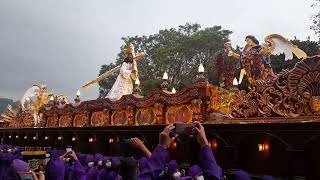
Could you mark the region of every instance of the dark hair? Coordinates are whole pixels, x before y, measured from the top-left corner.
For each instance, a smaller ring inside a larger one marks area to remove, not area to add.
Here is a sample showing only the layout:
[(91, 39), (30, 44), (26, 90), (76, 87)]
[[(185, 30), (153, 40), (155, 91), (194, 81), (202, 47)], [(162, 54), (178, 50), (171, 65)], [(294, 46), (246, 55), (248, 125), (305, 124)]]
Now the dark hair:
[(257, 40), (255, 36), (251, 35), (247, 35), (249, 36), (246, 36), (246, 40), (247, 38), (252, 40), (255, 44), (259, 45), (259, 41)]
[(124, 157), (121, 159), (120, 174), (123, 179), (130, 180), (136, 180), (136, 176), (137, 162), (133, 157)]
[(133, 54), (132, 53), (128, 53), (126, 58), (125, 58), (124, 62), (129, 63), (133, 63), (129, 61), (128, 56), (130, 54), (131, 54), (133, 58)]

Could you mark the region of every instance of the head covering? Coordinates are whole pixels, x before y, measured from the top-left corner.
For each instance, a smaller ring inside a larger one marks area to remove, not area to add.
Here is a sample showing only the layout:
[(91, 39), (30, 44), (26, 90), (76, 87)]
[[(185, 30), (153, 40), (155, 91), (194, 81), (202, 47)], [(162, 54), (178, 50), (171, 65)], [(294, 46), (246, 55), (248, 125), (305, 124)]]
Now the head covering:
[(98, 153), (96, 153), (94, 157), (95, 162), (102, 161), (104, 157), (102, 154)]
[(118, 157), (112, 157), (111, 162), (111, 167), (114, 169), (118, 168), (121, 164), (120, 158)]
[(47, 171), (50, 178), (51, 179), (59, 180), (63, 180), (64, 179), (65, 169), (65, 164), (63, 160), (60, 160), (59, 158), (57, 159), (52, 159), (48, 162)]
[(79, 154), (81, 153), (77, 154), (78, 159), (79, 161), (82, 165), (86, 164), (86, 154)]
[(12, 166), (15, 172), (25, 172), (29, 170), (30, 168), (28, 163), (24, 161), (17, 159), (15, 159), (14, 161), (13, 159)]
[(179, 171), (179, 166), (176, 161), (177, 160), (171, 160), (168, 164), (168, 174), (170, 175), (174, 175), (172, 174), (176, 172)]
[(262, 180), (274, 180), (276, 179), (272, 176), (268, 175), (264, 175), (261, 179)]
[(94, 162), (95, 160), (93, 155), (89, 154), (87, 154), (86, 157), (86, 163)]
[(195, 177), (201, 174), (202, 173), (202, 169), (197, 165), (193, 165), (190, 169), (188, 173), (188, 175), (194, 178)]
[(63, 156), (63, 151), (55, 149), (54, 148), (51, 152), (50, 157), (53, 159), (58, 159), (62, 154)]
[(245, 171), (241, 170), (239, 170), (235, 172), (234, 175), (234, 180), (251, 180), (251, 178), (249, 174)]

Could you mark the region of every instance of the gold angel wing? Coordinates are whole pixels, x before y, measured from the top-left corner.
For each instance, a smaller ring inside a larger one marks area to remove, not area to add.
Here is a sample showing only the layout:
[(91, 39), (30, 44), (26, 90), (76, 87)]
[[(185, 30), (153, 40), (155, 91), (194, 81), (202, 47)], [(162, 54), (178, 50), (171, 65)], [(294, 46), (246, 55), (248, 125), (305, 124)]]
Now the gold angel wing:
[(6, 122), (10, 122), (17, 116), (17, 112), (13, 110), (11, 105), (7, 105), (6, 109), (5, 110), (0, 116), (2, 120)]
[(284, 54), (285, 56), (285, 61), (293, 59), (293, 54), (299, 59), (304, 59), (308, 56), (307, 55), (304, 51), (300, 49), (295, 45), (288, 41), (287, 39), (280, 35), (276, 34), (271, 34), (266, 37), (265, 40), (266, 43), (270, 43), (271, 46), (270, 49), (271, 54), (276, 55)]

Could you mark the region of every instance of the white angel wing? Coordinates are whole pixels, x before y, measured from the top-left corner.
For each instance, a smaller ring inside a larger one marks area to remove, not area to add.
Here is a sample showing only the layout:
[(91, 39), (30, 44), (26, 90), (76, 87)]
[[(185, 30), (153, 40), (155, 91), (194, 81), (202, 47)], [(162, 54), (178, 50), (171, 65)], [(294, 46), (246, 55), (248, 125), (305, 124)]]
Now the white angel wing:
[(308, 56), (307, 55), (304, 51), (300, 49), (295, 45), (288, 41), (287, 39), (280, 35), (276, 34), (270, 34), (272, 35), (268, 35), (265, 39), (266, 43), (270, 43), (271, 47), (271, 54), (276, 55), (284, 54), (285, 56), (285, 61), (293, 59), (293, 54), (297, 56), (298, 59), (304, 59)]
[(21, 102), (21, 103), (22, 108), (26, 108), (24, 106), (26, 100), (30, 99), (37, 95), (37, 91), (41, 90), (39, 89), (41, 88), (37, 85), (34, 85), (26, 91), (20, 102)]

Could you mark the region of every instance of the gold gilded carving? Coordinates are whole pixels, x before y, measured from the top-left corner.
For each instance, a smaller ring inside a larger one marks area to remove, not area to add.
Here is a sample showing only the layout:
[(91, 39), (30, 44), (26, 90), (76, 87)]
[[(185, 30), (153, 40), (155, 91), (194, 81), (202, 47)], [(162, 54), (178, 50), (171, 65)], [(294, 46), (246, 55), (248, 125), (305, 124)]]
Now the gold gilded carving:
[(190, 106), (191, 105), (181, 105), (179, 106), (173, 106), (169, 107), (167, 112), (166, 113), (166, 122), (169, 124), (177, 122), (186, 123), (190, 123), (192, 122), (193, 114), (192, 110)]

